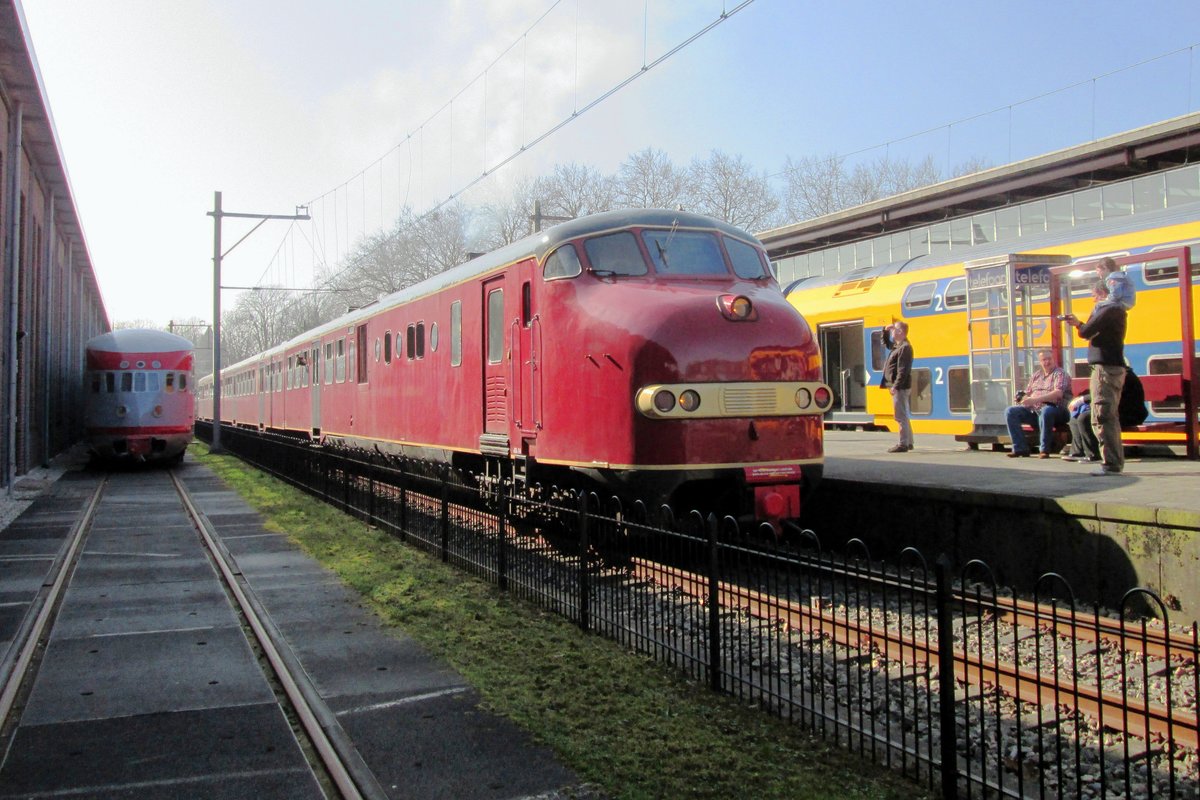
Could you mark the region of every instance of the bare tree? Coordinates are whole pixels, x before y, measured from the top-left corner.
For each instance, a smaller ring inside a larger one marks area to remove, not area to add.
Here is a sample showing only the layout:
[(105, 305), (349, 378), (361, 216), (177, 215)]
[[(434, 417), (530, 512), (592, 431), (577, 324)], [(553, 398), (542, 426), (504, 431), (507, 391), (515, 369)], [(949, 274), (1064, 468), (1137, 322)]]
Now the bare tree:
[(639, 208), (658, 208), (675, 209), (684, 201), (686, 173), (675, 166), (664, 152), (649, 147), (632, 155), (621, 165), (615, 178), (615, 202), (616, 207)]
[(234, 307), (223, 315), (221, 340), (222, 348), (222, 367), (227, 366), (278, 344), (290, 337), (285, 325), (286, 316), (284, 312), (289, 294), (288, 290), (272, 287), (245, 292), (236, 301)]
[(715, 149), (706, 160), (694, 159), (687, 173), (686, 200), (689, 208), (750, 230), (760, 230), (771, 227), (775, 222), (780, 203), (772, 191), (765, 175), (757, 175), (741, 156), (731, 156)]
[(480, 227), (476, 240), (482, 250), (491, 250), (518, 240), (529, 234), (531, 230), (530, 219), (533, 209), (536, 181), (527, 177), (521, 177), (506, 190), (495, 195), (483, 206), (478, 215)]
[(556, 165), (551, 175), (538, 178), (534, 185), (533, 195), (540, 200), (543, 213), (554, 216), (574, 218), (615, 208), (617, 189), (615, 178), (604, 175), (594, 168), (580, 163), (573, 162), (568, 164)]

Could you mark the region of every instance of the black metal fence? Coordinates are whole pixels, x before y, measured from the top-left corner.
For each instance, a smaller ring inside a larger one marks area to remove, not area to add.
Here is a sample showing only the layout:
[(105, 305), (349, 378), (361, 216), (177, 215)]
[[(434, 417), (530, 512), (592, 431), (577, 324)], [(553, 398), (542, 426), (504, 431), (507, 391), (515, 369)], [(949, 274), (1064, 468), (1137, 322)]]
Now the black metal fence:
[(486, 580), (689, 674), (697, 680), (806, 727), (952, 797), (1197, 797), (1197, 697), (1200, 693), (1200, 635), (1194, 622), (1187, 630), (1173, 630), (1166, 607), (1148, 590), (1132, 589), (1122, 610), (1084, 607), (1058, 575), (1043, 575), (1033, 598), (1018, 598), (992, 581), (986, 564), (974, 560), (955, 574), (944, 557), (932, 564), (911, 548), (893, 565), (873, 560), (862, 543), (853, 539), (841, 556), (822, 551), (817, 535), (807, 531), (792, 548), (774, 548), (740, 532), (733, 520), (673, 515), (546, 487), (523, 488), (383, 455), (337, 453), (288, 439), (222, 428), (222, 444), (243, 459)]

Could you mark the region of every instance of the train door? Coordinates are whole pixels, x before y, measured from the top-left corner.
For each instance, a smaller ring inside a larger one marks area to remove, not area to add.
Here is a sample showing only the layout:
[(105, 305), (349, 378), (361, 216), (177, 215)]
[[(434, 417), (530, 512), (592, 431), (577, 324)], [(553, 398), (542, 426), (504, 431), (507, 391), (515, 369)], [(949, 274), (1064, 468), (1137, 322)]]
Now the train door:
[(828, 418), (830, 422), (863, 423), (871, 421), (866, 414), (866, 387), (867, 375), (862, 320), (856, 322), (819, 326), (818, 333), (823, 362), (824, 382), (835, 389), (835, 400)]
[(270, 378), (269, 369), (269, 363), (260, 361), (257, 372), (257, 425), (260, 431), (264, 428), (266, 416), (266, 404)]
[(513, 406), (516, 426), (522, 433), (522, 451), (527, 453), (541, 426), (539, 345), (538, 338), (541, 332), (540, 320), (536, 312), (533, 290), (533, 270), (537, 263), (533, 260), (516, 265), (512, 273), (517, 279), (520, 304), (509, 325), (509, 335), (512, 358), (511, 380), (514, 396)]
[(483, 404), (484, 418), (480, 446), (483, 453), (507, 457), (509, 453), (508, 426), (510, 352), (505, 352), (509, 333), (508, 316), (506, 312), (506, 294), (505, 275), (483, 282), (482, 290), (483, 342), (484, 400)]
[[(1052, 347), (1049, 308), (1050, 266), (1069, 263), (1069, 257), (1053, 255), (1013, 254), (966, 262), (965, 266), (967, 281), (968, 352), (971, 393), (972, 432), (955, 438), (972, 446), (982, 443), (996, 444), (1008, 440), (1005, 411), (1015, 400), (1015, 392), (1024, 386), (1038, 364), (1037, 350)], [(1064, 363), (1060, 352), (1057, 362)]]
[(321, 381), (321, 343), (319, 339), (312, 343), (308, 358), (311, 375), (311, 421), (312, 435), (318, 438), (321, 428), (321, 395), (320, 391)]

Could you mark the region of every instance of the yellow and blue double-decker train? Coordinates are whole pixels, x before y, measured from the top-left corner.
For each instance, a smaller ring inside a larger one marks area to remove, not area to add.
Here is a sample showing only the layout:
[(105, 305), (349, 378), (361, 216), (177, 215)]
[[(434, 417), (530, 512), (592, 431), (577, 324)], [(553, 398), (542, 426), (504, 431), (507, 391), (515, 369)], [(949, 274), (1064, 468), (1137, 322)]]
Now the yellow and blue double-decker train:
[[(898, 319), (908, 321), (915, 351), (912, 420), (915, 432), (959, 435), (966, 440), (979, 429), (980, 386), (999, 378), (1005, 402), (1012, 402), (1012, 392), (1023, 387), (1039, 348), (1053, 348), (1067, 371), (1078, 379), (1087, 376), (1086, 345), (1052, 317), (1049, 271), (1062, 278), (1055, 308), (1068, 309), (1084, 319), (1091, 310), (1090, 285), (1097, 279), (1087, 263), (1105, 256), (1118, 257), (1136, 290), (1136, 305), (1129, 311), (1125, 358), (1138, 376), (1152, 376), (1147, 391), (1150, 415), (1145, 427), (1127, 440), (1184, 442), (1185, 393), (1195, 391), (1196, 362), (1184, 364), (1184, 352), (1198, 359), (1195, 335), (1198, 323), (1194, 288), (1200, 278), (1200, 196), (1172, 202), (1172, 178), (1158, 177), (1164, 195), (1140, 210), (1057, 227), (1042, 221), (1041, 228), (1005, 240), (997, 226), (981, 237), (978, 223), (965, 234), (970, 247), (937, 248), (937, 225), (920, 230), (921, 246), (889, 251), (890, 261), (875, 256), (869, 266), (803, 277), (785, 286), (786, 297), (817, 330), (823, 358), (824, 379), (835, 391), (834, 407), (826, 416), (826, 426), (896, 429), (889, 395), (879, 385), (886, 353), (881, 342), (882, 328)], [(969, 289), (968, 278), (973, 264), (1015, 264), (999, 291)], [(1190, 261), (1191, 297), (1179, 290), (1181, 260)], [(1002, 351), (1012, 354), (997, 365), (992, 356)], [(1188, 179), (1197, 174), (1194, 166), (1185, 168)], [(995, 213), (983, 223), (997, 225)]]

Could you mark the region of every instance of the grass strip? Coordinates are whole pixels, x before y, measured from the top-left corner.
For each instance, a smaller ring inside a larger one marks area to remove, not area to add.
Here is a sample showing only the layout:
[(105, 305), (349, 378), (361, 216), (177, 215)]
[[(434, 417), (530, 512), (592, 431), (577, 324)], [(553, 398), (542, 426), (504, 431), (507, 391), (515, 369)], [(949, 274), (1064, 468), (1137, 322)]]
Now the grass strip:
[(282, 532), (362, 595), (380, 617), (447, 661), (478, 690), (487, 709), (510, 718), (556, 752), (563, 763), (610, 798), (905, 798), (926, 796), (917, 785), (768, 714), (711, 691), (671, 669), (598, 636), (586, 634), (564, 618), (529, 605), (327, 505), (231, 456), (212, 456), (203, 445), (193, 446), (192, 456), (213, 471), (266, 517), (268, 529)]

